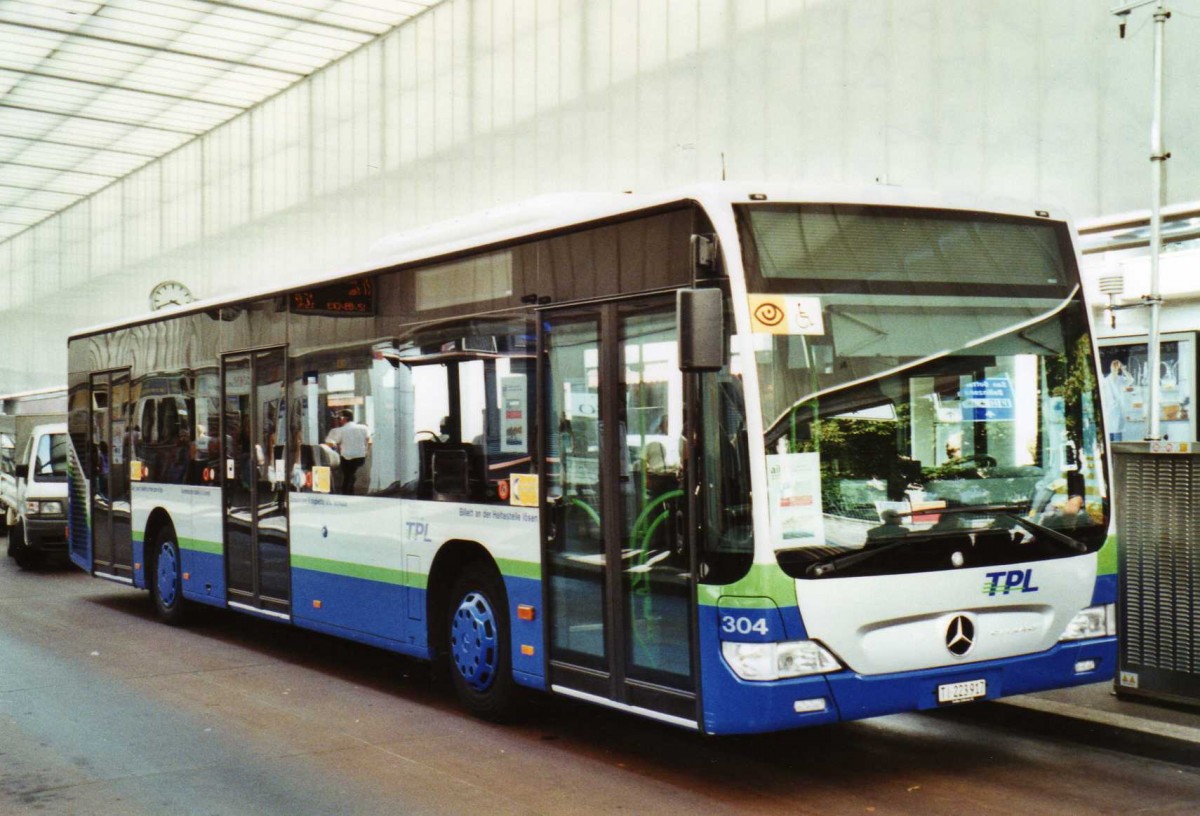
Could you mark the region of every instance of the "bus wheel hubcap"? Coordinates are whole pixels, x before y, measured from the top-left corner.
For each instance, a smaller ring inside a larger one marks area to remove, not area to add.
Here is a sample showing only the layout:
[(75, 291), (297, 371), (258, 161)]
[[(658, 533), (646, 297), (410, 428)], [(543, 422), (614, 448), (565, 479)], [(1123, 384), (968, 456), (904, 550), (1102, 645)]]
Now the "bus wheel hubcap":
[(473, 590), (464, 596), (455, 612), (451, 625), (450, 640), (452, 658), (459, 673), (471, 688), (480, 692), (487, 691), (494, 678), (498, 661), (497, 635), (495, 614), (486, 596)]
[(166, 607), (172, 606), (176, 596), (176, 577), (178, 569), (174, 548), (164, 543), (159, 554), (157, 566), (157, 585), (160, 599)]

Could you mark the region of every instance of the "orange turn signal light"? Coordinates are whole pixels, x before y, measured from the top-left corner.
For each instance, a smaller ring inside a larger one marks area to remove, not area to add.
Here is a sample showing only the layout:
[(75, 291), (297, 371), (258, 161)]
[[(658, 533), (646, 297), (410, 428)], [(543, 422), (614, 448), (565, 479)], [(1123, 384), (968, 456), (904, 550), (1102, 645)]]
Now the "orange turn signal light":
[(526, 621), (533, 621), (536, 617), (536, 611), (534, 606), (522, 604), (517, 606), (517, 616), (519, 620)]

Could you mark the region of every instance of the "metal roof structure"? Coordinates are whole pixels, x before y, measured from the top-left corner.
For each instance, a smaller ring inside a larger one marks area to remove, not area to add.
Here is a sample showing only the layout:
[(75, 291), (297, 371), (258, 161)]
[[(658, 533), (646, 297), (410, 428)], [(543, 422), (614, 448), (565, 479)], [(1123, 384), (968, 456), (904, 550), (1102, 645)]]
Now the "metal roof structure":
[(440, 2), (436, 0), (0, 0), (0, 243), (238, 115)]

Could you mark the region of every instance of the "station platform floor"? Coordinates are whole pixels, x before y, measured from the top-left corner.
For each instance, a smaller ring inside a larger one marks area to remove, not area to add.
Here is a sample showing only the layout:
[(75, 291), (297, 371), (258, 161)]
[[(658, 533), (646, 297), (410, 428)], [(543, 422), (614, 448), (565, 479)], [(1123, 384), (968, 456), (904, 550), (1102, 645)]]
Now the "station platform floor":
[(999, 699), (996, 708), (1005, 712), (1005, 717), (1020, 717), (1027, 721), (1040, 720), (1048, 731), (1058, 728), (1083, 728), (1116, 739), (1160, 746), (1200, 757), (1200, 700), (1195, 706), (1181, 705), (1140, 697), (1116, 696), (1112, 681)]

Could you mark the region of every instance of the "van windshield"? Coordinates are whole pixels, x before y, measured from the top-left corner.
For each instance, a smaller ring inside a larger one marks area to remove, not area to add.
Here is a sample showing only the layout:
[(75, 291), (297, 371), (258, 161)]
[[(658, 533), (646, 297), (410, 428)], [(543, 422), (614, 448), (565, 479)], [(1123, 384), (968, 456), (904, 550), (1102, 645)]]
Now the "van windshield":
[(66, 434), (57, 433), (42, 436), (39, 441), (33, 477), (35, 481), (53, 482), (66, 480), (68, 473), (68, 450), (69, 440)]

